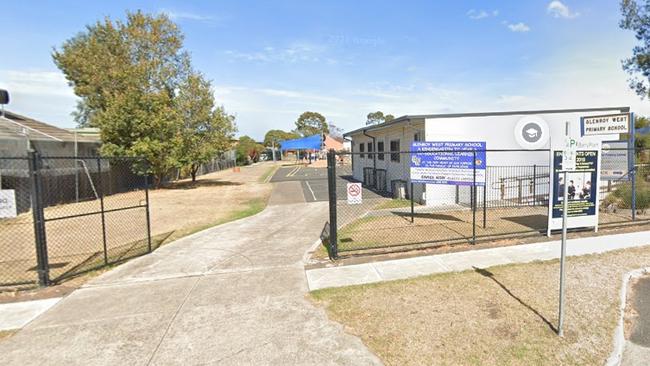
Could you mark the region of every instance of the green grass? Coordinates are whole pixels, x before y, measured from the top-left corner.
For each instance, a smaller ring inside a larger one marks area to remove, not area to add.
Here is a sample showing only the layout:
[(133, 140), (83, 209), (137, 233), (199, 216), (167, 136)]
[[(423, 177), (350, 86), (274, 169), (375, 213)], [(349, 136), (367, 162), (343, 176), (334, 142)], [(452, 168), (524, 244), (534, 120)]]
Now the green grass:
[[(410, 207), (411, 203), (412, 202), (408, 199), (392, 199), (380, 203), (376, 206), (373, 208), (377, 210), (382, 209), (386, 209), (399, 208)], [(414, 207), (420, 205), (416, 202), (414, 202)]]
[(259, 183), (266, 183), (269, 178), (274, 174), (279, 167), (279, 166), (275, 165), (277, 166), (270, 167), (258, 180)]
[(217, 221), (209, 226), (215, 226), (223, 224), (229, 222), (252, 216), (264, 210), (268, 202), (268, 198), (255, 198), (250, 200), (243, 204), (244, 207), (238, 210), (231, 213), (227, 216)]

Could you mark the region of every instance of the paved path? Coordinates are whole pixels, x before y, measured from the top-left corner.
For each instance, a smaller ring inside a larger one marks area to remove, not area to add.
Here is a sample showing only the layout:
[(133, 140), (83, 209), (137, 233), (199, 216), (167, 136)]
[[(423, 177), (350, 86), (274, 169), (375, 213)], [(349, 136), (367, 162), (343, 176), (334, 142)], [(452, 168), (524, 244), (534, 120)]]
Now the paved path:
[(634, 286), (630, 303), (638, 317), (633, 322), (631, 335), (625, 344), (625, 348), (621, 365), (626, 366), (644, 366), (650, 364), (650, 277), (642, 277)]
[[(560, 257), (560, 241), (548, 242), (461, 252), (383, 261), (344, 266), (311, 269), (307, 271), (307, 276), (310, 290), (361, 284), (408, 278), (437, 273), (470, 270), (474, 267), (486, 268), (492, 266), (517, 263), (525, 263), (537, 260), (548, 260)], [(650, 245), (650, 231), (629, 233), (585, 238), (572, 239), (567, 242), (567, 256), (573, 256), (600, 253), (614, 250), (640, 246)]]
[(204, 231), (165, 246), (150, 255), (136, 259), (101, 276), (65, 298), (14, 336), (0, 343), (0, 357), (2, 365), (240, 365), (244, 364), (307, 365), (353, 365), (378, 364), (379, 360), (367, 350), (358, 338), (346, 334), (340, 325), (328, 321), (324, 312), (305, 299), (307, 289), (302, 260), (305, 251), (317, 239), (327, 214), (327, 203), (273, 205), (258, 215)]

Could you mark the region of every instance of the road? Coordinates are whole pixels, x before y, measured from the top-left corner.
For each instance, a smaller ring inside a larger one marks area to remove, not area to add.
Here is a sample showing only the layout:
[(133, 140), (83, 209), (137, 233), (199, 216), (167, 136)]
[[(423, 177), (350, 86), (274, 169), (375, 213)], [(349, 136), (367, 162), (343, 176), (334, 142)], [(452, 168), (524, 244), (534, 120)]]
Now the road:
[[(323, 310), (312, 305), (305, 297), (307, 289), (303, 265), (303, 255), (318, 237), (327, 216), (326, 202), (304, 203), (286, 203), (304, 199), (294, 189), (274, 192), (276, 203), (254, 216), (202, 231), (162, 247), (152, 254), (133, 260), (102, 275), (68, 296), (17, 334), (0, 343), (3, 365), (238, 365), (246, 364), (293, 365), (372, 365), (381, 363), (356, 337), (346, 334), (341, 326), (328, 320)], [(304, 171), (305, 183), (321, 179)], [(314, 200), (320, 200), (322, 192), (317, 187)]]
[[(305, 202), (313, 202), (328, 201), (329, 197), (328, 190), (328, 181), (327, 168), (315, 168), (296, 165), (297, 166), (281, 167), (272, 177), (271, 182), (298, 182), (302, 191)], [(337, 172), (336, 186), (337, 190), (337, 200), (347, 200), (346, 185), (353, 181), (351, 177), (344, 175), (344, 173), (351, 173), (348, 166), (345, 170)], [(379, 197), (376, 193), (365, 188), (363, 188), (363, 198), (375, 198)]]

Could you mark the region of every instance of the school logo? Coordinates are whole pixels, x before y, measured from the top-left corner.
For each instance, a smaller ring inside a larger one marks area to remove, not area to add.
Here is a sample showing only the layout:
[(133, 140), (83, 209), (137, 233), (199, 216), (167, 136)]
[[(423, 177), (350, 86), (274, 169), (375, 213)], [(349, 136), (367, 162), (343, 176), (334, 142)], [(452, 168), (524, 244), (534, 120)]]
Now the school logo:
[(527, 149), (543, 148), (549, 140), (549, 129), (547, 123), (541, 118), (537, 116), (527, 116), (520, 119), (516, 125), (514, 133), (515, 135), (515, 139), (522, 148)]

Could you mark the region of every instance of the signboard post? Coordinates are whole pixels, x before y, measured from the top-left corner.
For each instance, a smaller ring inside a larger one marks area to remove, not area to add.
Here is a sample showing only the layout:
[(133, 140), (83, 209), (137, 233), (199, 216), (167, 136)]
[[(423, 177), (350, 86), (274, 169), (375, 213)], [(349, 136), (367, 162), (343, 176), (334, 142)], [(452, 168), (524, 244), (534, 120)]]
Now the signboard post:
[(570, 126), (568, 121), (566, 124), (566, 142), (565, 147), (562, 153), (562, 168), (564, 180), (563, 198), (562, 221), (561, 255), (560, 258), (560, 278), (559, 301), (558, 334), (561, 338), (563, 334), (564, 294), (565, 270), (566, 245), (567, 227), (569, 187), (567, 177), (567, 171), (574, 171), (576, 167), (577, 144), (574, 140), (570, 138)]
[(362, 202), (362, 184), (360, 183), (347, 183), (347, 203), (350, 204), (361, 204)]
[(0, 190), (0, 218), (13, 218), (17, 216), (17, 212), (15, 194), (15, 190), (7, 189), (3, 190)]

